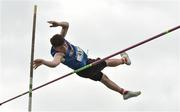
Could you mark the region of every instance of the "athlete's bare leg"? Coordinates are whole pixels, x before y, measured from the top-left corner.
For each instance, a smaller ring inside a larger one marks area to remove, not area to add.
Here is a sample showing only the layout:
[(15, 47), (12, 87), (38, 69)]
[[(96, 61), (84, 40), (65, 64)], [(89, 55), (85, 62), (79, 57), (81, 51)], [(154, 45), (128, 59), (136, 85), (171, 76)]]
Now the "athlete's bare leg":
[(102, 83), (110, 89), (115, 91), (121, 94), (122, 95), (127, 91), (125, 90), (119, 86), (111, 80), (104, 74), (103, 75), (101, 81)]
[(125, 63), (123, 58), (119, 59), (108, 59), (105, 61), (107, 65), (107, 66), (112, 67), (116, 67), (117, 66)]
[(121, 53), (121, 57), (123, 58), (117, 59), (109, 59), (105, 60), (105, 61), (107, 65), (107, 66), (111, 67), (115, 67), (119, 65), (124, 64), (130, 65), (131, 63), (130, 59), (127, 53)]
[(115, 83), (111, 80), (104, 74), (103, 75), (101, 81), (102, 83), (110, 89), (119, 93), (122, 95), (123, 95), (123, 99), (125, 100), (130, 98), (133, 97), (139, 96), (141, 93), (140, 91), (135, 92), (129, 91), (126, 90), (122, 88)]
[[(101, 81), (102, 83), (110, 89), (119, 93), (122, 95), (123, 95), (124, 100), (128, 99), (132, 97), (135, 97), (141, 94), (141, 92), (139, 91), (136, 92), (128, 91), (119, 86), (111, 80), (104, 74), (103, 75)], [(119, 65), (124, 64), (130, 65), (131, 63), (131, 62), (128, 55), (126, 53), (122, 53), (121, 56), (123, 58), (119, 59), (108, 59), (105, 61), (107, 66), (111, 67), (115, 67)]]

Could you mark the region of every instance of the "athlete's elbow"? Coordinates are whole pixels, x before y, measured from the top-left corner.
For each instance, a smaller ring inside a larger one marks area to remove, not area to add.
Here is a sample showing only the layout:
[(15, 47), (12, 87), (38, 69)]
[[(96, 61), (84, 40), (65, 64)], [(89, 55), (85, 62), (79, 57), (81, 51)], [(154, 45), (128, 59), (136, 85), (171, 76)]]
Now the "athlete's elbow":
[(64, 22), (67, 27), (69, 27), (69, 23), (68, 22)]
[(51, 68), (55, 68), (56, 67), (61, 63), (58, 62), (56, 62), (52, 64), (51, 67)]
[(53, 68), (57, 67), (57, 65), (56, 65), (52, 65), (48, 67)]
[(64, 28), (69, 28), (69, 23), (67, 22), (63, 22), (64, 24)]

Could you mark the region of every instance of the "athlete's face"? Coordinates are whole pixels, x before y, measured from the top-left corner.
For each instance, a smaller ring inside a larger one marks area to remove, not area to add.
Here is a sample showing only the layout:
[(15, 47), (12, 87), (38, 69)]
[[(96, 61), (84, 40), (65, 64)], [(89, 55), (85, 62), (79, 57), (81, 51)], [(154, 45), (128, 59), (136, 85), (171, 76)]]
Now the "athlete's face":
[(55, 48), (56, 51), (65, 53), (67, 48), (67, 46), (65, 42), (64, 44)]

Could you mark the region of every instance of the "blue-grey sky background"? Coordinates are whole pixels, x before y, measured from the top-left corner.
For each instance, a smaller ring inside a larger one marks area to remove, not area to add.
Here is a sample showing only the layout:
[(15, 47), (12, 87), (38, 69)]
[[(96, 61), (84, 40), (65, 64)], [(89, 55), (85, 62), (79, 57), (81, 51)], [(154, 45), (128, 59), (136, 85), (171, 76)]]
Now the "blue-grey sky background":
[[(1, 102), (28, 90), (29, 84), (30, 58), (33, 8), (34, 3), (38, 5), (36, 31), (35, 58), (41, 58), (51, 60), (50, 49), (51, 46), (49, 40), (53, 35), (60, 32), (60, 28), (49, 28), (47, 21), (51, 20), (62, 21), (69, 21), (70, 27), (66, 39), (75, 45), (79, 46), (88, 52), (89, 57), (94, 58), (99, 57), (103, 58), (111, 54), (150, 37), (167, 30), (180, 24), (180, 0), (35, 0), (0, 0), (0, 56), (0, 102)], [(33, 92), (33, 112), (75, 111), (166, 111), (170, 112), (175, 111), (180, 111), (180, 29), (160, 38), (131, 50), (127, 52), (132, 60), (132, 65), (128, 66), (124, 65), (113, 68), (106, 68), (102, 71), (111, 79), (120, 86), (132, 91), (141, 90), (143, 95), (124, 101), (121, 95), (106, 88), (103, 84), (86, 79), (73, 75)], [(62, 64), (55, 68), (49, 68), (43, 65), (34, 71), (34, 78), (33, 86), (36, 87), (72, 71)], [(27, 111), (28, 105), (28, 94), (0, 107), (0, 112), (22, 112)], [(119, 55), (114, 58), (120, 58)]]

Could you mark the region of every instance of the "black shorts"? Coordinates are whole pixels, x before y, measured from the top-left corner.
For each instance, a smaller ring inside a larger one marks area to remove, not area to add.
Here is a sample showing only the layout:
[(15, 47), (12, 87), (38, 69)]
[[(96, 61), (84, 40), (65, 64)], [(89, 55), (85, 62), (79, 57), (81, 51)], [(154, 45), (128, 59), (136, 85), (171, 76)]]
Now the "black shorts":
[[(87, 78), (89, 78), (95, 81), (100, 81), (103, 75), (103, 73), (101, 71), (107, 66), (105, 61), (102, 61), (102, 62), (96, 65), (84, 70), (77, 73), (80, 77)], [(98, 60), (100, 60), (100, 58), (96, 58), (98, 59), (88, 59), (87, 65), (88, 64), (89, 64)]]

